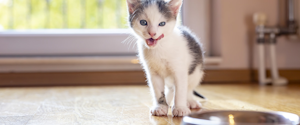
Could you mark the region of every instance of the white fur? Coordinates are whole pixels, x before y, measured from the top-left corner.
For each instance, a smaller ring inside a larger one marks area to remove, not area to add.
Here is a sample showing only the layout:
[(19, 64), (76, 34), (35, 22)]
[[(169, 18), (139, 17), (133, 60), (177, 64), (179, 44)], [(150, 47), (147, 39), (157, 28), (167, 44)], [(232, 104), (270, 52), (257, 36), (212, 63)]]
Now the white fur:
[[(182, 116), (186, 115), (190, 113), (190, 108), (200, 108), (200, 103), (199, 103), (193, 99), (193, 91), (195, 87), (199, 84), (202, 79), (203, 73), (202, 69), (202, 65), (198, 65), (192, 74), (188, 74), (190, 66), (194, 58), (190, 53), (190, 51), (188, 47), (188, 43), (184, 37), (179, 29), (175, 28), (176, 20), (167, 21), (163, 15), (159, 11), (156, 5), (153, 5), (144, 10), (144, 14), (141, 15), (140, 18), (134, 21), (132, 26), (135, 33), (138, 38), (137, 45), (139, 53), (139, 58), (142, 64), (147, 76), (148, 83), (151, 89), (151, 92), (153, 96), (153, 107), (151, 110), (152, 115), (167, 115), (168, 110), (168, 106), (159, 104), (157, 100), (162, 96), (161, 92), (165, 92), (167, 102), (170, 107), (172, 102), (174, 104), (172, 110), (173, 116)], [(156, 47), (150, 47), (146, 44), (145, 40), (151, 38), (148, 32), (156, 32), (157, 35), (152, 38), (157, 39), (163, 33), (165, 37), (158, 41)], [(148, 22), (148, 26), (143, 26), (138, 22), (141, 20), (145, 20)], [(163, 27), (158, 26), (158, 24), (164, 20), (167, 24)], [(179, 0), (172, 0), (175, 1), (181, 1)]]

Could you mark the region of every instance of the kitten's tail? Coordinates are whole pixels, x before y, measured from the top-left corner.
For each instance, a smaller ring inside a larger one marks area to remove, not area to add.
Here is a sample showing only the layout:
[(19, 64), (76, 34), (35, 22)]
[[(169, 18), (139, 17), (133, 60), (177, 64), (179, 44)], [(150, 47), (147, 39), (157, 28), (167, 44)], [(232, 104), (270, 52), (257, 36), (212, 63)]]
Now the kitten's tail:
[(204, 96), (195, 91), (193, 91), (193, 94), (203, 99), (206, 99)]

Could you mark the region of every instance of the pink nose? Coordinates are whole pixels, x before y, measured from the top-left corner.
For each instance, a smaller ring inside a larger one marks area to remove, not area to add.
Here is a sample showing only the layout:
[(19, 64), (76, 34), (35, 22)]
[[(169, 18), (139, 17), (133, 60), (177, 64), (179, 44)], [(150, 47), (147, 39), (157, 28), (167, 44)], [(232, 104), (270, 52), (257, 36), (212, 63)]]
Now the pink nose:
[(149, 34), (152, 38), (153, 37), (157, 34), (155, 33), (153, 33), (149, 32)]

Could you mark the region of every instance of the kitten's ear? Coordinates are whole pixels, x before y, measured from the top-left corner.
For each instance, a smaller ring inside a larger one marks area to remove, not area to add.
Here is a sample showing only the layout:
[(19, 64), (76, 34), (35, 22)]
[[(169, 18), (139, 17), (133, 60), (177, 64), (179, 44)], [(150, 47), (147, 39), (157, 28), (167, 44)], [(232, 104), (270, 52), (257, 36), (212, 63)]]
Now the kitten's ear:
[(177, 15), (179, 12), (182, 4), (182, 0), (170, 0), (168, 4), (174, 15)]
[(137, 6), (140, 2), (140, 0), (125, 0), (127, 1), (128, 9), (129, 13), (132, 14), (135, 10)]

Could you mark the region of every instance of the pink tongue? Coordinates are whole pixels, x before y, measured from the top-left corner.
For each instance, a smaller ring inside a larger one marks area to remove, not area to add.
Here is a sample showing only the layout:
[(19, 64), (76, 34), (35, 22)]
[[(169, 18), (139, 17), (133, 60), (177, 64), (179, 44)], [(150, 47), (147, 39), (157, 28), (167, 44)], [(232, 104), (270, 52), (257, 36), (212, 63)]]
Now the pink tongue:
[(157, 42), (157, 40), (150, 38), (151, 39), (147, 39), (146, 41), (149, 47), (150, 46), (155, 46)]

